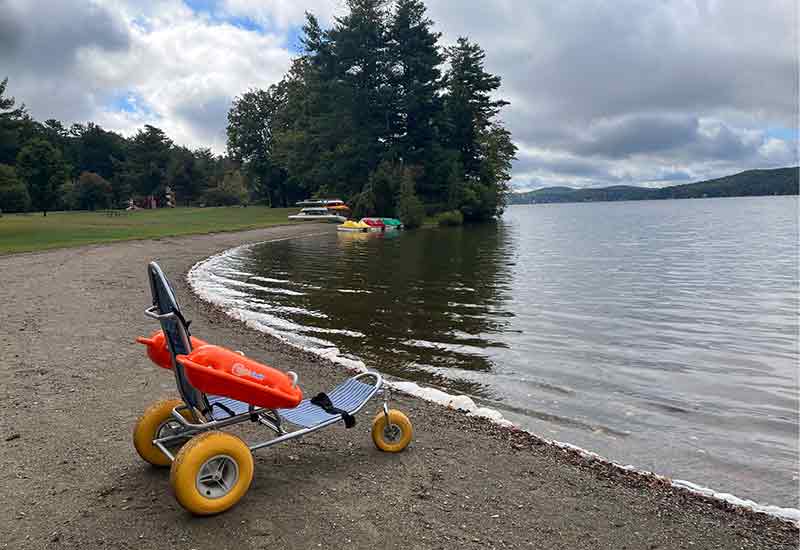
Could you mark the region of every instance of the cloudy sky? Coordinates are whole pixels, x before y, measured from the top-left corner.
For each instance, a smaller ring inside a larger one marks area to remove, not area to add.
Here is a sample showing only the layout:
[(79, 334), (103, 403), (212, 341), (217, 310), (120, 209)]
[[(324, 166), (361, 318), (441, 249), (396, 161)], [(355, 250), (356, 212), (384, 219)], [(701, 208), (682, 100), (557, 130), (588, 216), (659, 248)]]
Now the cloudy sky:
[[(513, 176), (518, 189), (555, 185), (588, 186), (615, 184), (662, 185), (704, 179), (745, 169), (793, 165), (797, 163), (798, 87), (797, 11), (793, 0), (557, 0), (428, 0), (429, 12), (448, 43), (465, 34), (487, 49), (487, 69), (503, 77), (502, 96), (512, 102), (502, 115), (520, 149)], [(342, 10), (342, 0), (0, 0), (0, 77), (9, 76), (9, 90), (37, 119), (56, 118), (68, 123), (91, 121), (129, 135), (146, 122), (163, 128), (177, 143), (224, 152), (226, 113), (233, 97), (252, 87), (265, 87), (281, 78), (296, 52), (304, 10), (311, 10), (325, 23)]]

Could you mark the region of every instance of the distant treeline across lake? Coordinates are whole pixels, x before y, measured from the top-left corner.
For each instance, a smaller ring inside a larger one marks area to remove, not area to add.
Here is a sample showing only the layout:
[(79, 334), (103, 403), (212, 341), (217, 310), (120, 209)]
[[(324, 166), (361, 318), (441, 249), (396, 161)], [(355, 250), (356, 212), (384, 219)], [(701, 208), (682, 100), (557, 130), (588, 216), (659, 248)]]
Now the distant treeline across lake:
[(524, 193), (514, 193), (510, 198), (510, 204), (557, 203), (603, 201), (648, 200), (721, 197), (779, 195), (798, 195), (798, 166), (766, 170), (750, 170), (726, 177), (693, 183), (660, 188), (649, 188), (634, 186), (612, 186), (599, 188), (576, 189), (568, 187), (550, 187)]

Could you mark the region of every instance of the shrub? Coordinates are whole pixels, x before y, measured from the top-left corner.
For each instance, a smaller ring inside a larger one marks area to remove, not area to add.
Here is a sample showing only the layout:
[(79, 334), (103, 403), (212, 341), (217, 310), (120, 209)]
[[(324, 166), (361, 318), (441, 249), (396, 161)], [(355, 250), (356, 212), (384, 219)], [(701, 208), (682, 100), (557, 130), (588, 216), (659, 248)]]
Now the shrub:
[(3, 212), (24, 212), (30, 207), (30, 198), (25, 184), (18, 178), (15, 169), (11, 166), (0, 163), (0, 210)]
[(441, 212), (447, 210), (447, 203), (441, 202), (435, 203), (427, 203), (424, 205), (425, 211), (426, 216), (432, 217)]
[(234, 170), (225, 174), (223, 180), (206, 192), (205, 197), (207, 206), (222, 206), (245, 205), (249, 204), (249, 199), (246, 185), (243, 177), (239, 170)]
[(450, 210), (452, 211), (443, 212), (437, 215), (436, 218), (438, 225), (443, 226), (458, 226), (462, 225), (464, 221), (464, 217), (462, 213), (458, 210)]
[(397, 200), (397, 216), (407, 228), (413, 228), (418, 227), (423, 223), (425, 216), (425, 208), (415, 191), (415, 184), (413, 171), (406, 169), (403, 173)]

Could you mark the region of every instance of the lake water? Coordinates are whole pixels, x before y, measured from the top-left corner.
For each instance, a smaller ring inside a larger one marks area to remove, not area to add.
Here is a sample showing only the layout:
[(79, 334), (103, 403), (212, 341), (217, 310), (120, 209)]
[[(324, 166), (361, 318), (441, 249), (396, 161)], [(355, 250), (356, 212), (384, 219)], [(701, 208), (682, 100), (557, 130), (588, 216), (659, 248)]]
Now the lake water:
[(208, 288), (229, 307), (247, 311), (263, 328), (305, 348), (336, 348), (381, 371), (470, 396), (536, 433), (590, 449), (621, 463), (692, 481), (764, 503), (797, 508), (798, 468), (798, 202), (796, 197), (752, 198), (512, 206), (497, 224), (472, 227), (425, 229), (394, 235), (337, 234), (332, 227), (319, 237), (287, 240), (240, 249), (212, 260), (206, 273)]

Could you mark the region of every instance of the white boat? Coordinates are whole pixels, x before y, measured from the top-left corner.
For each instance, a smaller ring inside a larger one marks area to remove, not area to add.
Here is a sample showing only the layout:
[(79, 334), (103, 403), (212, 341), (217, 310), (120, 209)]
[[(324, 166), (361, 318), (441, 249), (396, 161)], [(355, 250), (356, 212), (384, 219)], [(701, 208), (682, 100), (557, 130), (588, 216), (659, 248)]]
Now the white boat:
[(302, 207), (332, 207), (343, 206), (344, 202), (339, 199), (308, 199), (301, 201), (297, 202), (296, 205)]
[(334, 214), (323, 207), (316, 207), (314, 208), (303, 208), (298, 214), (290, 215), (287, 218), (291, 220), (312, 221), (326, 221), (338, 223), (342, 223), (346, 221), (346, 217)]

